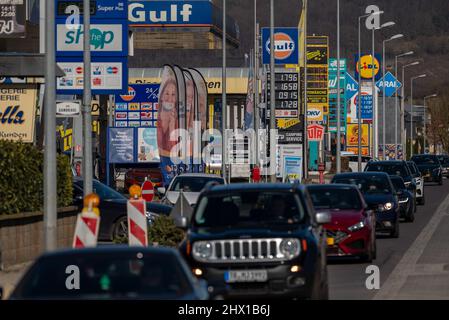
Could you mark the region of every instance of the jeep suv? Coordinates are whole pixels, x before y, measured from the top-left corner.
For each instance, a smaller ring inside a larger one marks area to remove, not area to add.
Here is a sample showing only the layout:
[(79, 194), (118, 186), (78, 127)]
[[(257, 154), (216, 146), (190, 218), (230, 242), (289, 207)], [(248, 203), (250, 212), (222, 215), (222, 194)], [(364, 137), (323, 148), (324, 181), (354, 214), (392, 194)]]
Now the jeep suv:
[(211, 187), (202, 192), (194, 211), (187, 235), (180, 248), (195, 275), (206, 280), (213, 289), (212, 296), (223, 298), (254, 297), (278, 297), (324, 299), (328, 299), (328, 289), (326, 251), (326, 238), (321, 224), (330, 223), (330, 215), (326, 213), (315, 213), (309, 194), (303, 186), (286, 184), (232, 184)]

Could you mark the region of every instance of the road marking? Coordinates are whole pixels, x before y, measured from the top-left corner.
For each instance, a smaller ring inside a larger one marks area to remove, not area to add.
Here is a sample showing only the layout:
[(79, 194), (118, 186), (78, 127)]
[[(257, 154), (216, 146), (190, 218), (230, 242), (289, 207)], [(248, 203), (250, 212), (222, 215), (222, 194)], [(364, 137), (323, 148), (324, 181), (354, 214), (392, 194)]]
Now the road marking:
[(408, 276), (415, 273), (417, 262), (420, 257), (423, 253), (428, 243), (442, 220), (447, 214), (449, 207), (449, 194), (441, 204), (430, 220), (396, 266), (390, 275), (382, 285), (381, 288), (373, 298), (373, 300), (387, 300), (396, 299), (406, 281)]

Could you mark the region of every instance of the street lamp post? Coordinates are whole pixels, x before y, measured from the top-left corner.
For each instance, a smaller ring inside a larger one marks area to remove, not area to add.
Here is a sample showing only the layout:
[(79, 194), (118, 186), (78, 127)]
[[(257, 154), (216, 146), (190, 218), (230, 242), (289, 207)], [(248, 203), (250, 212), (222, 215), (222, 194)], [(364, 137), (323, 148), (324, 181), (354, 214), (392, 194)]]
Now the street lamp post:
[(226, 80), (227, 76), (226, 71), (227, 71), (226, 62), (226, 38), (227, 34), (226, 25), (226, 0), (223, 0), (223, 12), (222, 21), (223, 27), (222, 50), (222, 160), (222, 176), (225, 182), (226, 180), (226, 155), (227, 141), (226, 137), (227, 115), (227, 97), (226, 93), (227, 89), (227, 85)]
[(336, 153), (336, 170), (337, 174), (341, 173), (341, 104), (340, 81), (340, 0), (337, 0), (337, 130)]
[(413, 155), (413, 113), (414, 109), (413, 102), (413, 84), (414, 80), (415, 80), (426, 77), (428, 75), (424, 74), (422, 74), (411, 78), (410, 82), (411, 86), (411, 90), (410, 107), (411, 105), (410, 114), (410, 159)]
[(382, 114), (382, 129), (383, 127), (382, 136), (382, 142), (383, 146), (382, 150), (383, 150), (382, 154), (384, 161), (386, 158), (386, 114), (385, 107), (386, 103), (385, 88), (385, 69), (386, 62), (385, 51), (385, 47), (386, 43), (397, 39), (403, 38), (405, 36), (402, 34), (397, 34), (383, 41), (383, 53), (382, 74), (384, 78), (383, 81), (382, 89), (383, 93)]
[[(361, 53), (361, 20), (364, 18), (371, 17), (383, 14), (383, 11), (378, 11), (373, 13), (363, 15), (358, 17), (358, 63), (357, 67), (358, 75), (358, 92), (357, 101), (358, 99), (357, 108), (358, 108), (357, 112), (357, 116), (358, 122), (357, 120), (358, 134), (358, 171), (361, 172), (362, 170), (362, 152), (361, 139), (362, 135), (361, 110)], [(374, 35), (374, 30), (373, 33)], [(373, 59), (374, 61), (374, 56)]]
[(427, 122), (426, 111), (426, 100), (432, 98), (434, 98), (438, 96), (438, 94), (434, 94), (424, 97), (424, 118), (423, 120), (424, 124), (424, 128), (423, 139), (424, 139), (423, 144), (424, 152), (422, 153), (425, 153), (426, 147), (427, 134), (426, 127)]
[[(420, 64), (419, 60), (414, 62), (410, 63), (402, 67), (402, 84), (403, 82), (401, 97), (402, 95), (401, 103), (402, 107), (401, 108), (401, 144), (403, 148), (403, 152), (405, 152), (406, 152), (406, 147), (406, 142), (404, 134), (405, 130), (405, 70), (406, 68)], [(406, 153), (405, 153), (405, 157), (406, 155)]]
[[(396, 89), (395, 96), (395, 130), (394, 128), (395, 136), (395, 160), (398, 160), (398, 102), (397, 91)], [(395, 56), (395, 77), (397, 80), (398, 76), (398, 58), (414, 54), (413, 50), (405, 53)], [(402, 88), (404, 85), (404, 83), (402, 83)]]
[[(274, 0), (270, 0), (270, 73), (271, 77), (270, 86), (270, 150), (270, 164), (271, 168), (275, 165), (276, 159), (276, 150), (277, 138), (272, 136), (275, 134), (276, 127), (275, 110), (275, 60), (274, 25)], [(271, 182), (274, 183), (276, 182), (276, 172), (272, 169), (271, 174)]]

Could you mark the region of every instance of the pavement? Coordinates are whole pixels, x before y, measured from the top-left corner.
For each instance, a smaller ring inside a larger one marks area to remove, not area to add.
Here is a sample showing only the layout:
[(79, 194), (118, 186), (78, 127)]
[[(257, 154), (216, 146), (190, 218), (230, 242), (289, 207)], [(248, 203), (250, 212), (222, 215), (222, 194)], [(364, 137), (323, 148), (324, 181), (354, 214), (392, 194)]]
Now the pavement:
[(3, 288), (3, 298), (6, 299), (11, 293), (15, 286), (21, 278), (30, 265), (32, 263), (24, 263), (26, 264), (17, 265), (12, 267), (5, 271), (0, 271), (0, 288)]
[[(445, 179), (443, 187), (431, 184), (425, 186), (426, 206), (419, 206), (413, 223), (401, 223), (400, 235), (399, 239), (395, 239), (379, 236), (377, 240), (377, 259), (370, 264), (344, 260), (329, 263), (330, 298), (335, 300), (367, 300), (371, 299), (380, 300), (421, 300), (432, 299), (445, 300), (449, 299), (449, 230), (449, 181)], [(378, 266), (380, 273), (380, 289), (367, 290), (365, 283), (369, 275), (365, 270), (370, 265)]]

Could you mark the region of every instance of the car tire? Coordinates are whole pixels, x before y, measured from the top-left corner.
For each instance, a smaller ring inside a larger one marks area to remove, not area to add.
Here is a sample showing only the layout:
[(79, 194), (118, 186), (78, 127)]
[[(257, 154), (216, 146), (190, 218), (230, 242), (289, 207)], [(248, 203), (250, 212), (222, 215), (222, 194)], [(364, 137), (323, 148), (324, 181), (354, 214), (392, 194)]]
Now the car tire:
[(127, 216), (120, 216), (115, 222), (112, 229), (111, 234), (111, 240), (114, 242), (123, 243), (128, 241), (128, 225)]
[(414, 214), (416, 210), (416, 205), (415, 208), (413, 208), (409, 214), (405, 217), (405, 221), (410, 223), (413, 222), (414, 222), (415, 218), (415, 214)]
[(438, 185), (441, 185), (439, 186), (443, 185), (443, 179), (442, 176), (438, 182)]
[(425, 205), (425, 199), (424, 194), (421, 198), (417, 199), (417, 203), (420, 205)]
[(399, 221), (397, 221), (395, 225), (395, 229), (390, 233), (390, 237), (395, 238), (399, 238), (400, 233), (399, 228)]

